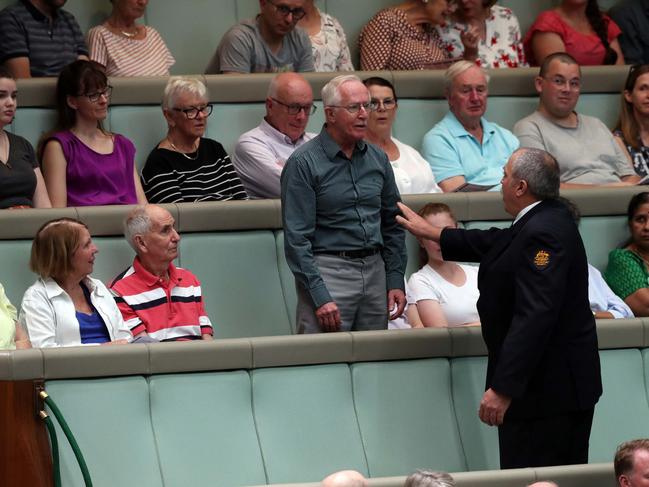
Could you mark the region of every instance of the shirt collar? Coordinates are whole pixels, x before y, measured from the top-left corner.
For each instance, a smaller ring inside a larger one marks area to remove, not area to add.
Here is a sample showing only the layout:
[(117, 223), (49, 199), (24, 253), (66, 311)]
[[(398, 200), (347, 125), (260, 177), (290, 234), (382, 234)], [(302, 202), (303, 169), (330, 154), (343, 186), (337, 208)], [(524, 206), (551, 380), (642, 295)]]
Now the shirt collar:
[(305, 132), (297, 139), (295, 143), (286, 135), (274, 127), (264, 118), (261, 123), (259, 127), (265, 134), (279, 142), (283, 144), (288, 145), (292, 147), (296, 147), (300, 145), (304, 140)]
[(521, 218), (536, 206), (541, 203), (541, 200), (532, 203), (528, 205), (521, 210), (519, 212), (514, 220), (512, 225), (516, 224)]
[[(41, 278), (45, 289), (46, 294), (49, 300), (66, 292), (63, 289), (54, 279), (50, 278)], [(90, 294), (94, 294), (98, 296), (102, 296), (104, 295), (101, 291), (95, 284), (90, 277), (83, 278), (83, 282), (86, 286), (90, 292)]]
[[(152, 287), (160, 284), (161, 279), (157, 276), (148, 271), (141, 263), (139, 257), (135, 257), (133, 264), (134, 270), (147, 286)], [(175, 265), (171, 262), (168, 269), (169, 279), (169, 283), (176, 284), (178, 280), (177, 278), (177, 274)]]
[[(449, 111), (445, 117), (447, 121), (450, 134), (455, 137), (473, 136), (464, 127), (452, 111)], [(481, 117), (480, 121), (483, 131), (483, 142), (489, 139), (495, 131), (495, 127), (483, 117)]]
[[(327, 131), (327, 124), (325, 123), (319, 135), (320, 141), (322, 145), (323, 149), (329, 160), (333, 161), (340, 153), (345, 158), (347, 158), (336, 141), (334, 141)], [(367, 149), (367, 144), (362, 140), (357, 141), (353, 152), (359, 152), (363, 155)]]
[[(21, 0), (22, 3), (32, 16), (36, 20), (42, 22), (46, 21), (50, 22), (48, 16), (46, 15), (33, 5), (30, 0)], [(54, 11), (53, 20), (55, 20), (58, 16), (58, 9)]]

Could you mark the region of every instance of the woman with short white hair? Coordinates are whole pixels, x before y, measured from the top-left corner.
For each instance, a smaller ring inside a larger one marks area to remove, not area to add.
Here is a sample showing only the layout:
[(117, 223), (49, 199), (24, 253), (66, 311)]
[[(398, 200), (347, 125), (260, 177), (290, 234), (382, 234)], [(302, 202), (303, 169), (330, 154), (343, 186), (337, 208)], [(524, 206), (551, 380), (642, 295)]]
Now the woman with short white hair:
[(142, 182), (148, 201), (152, 203), (168, 203), (233, 200), (247, 199), (247, 195), (226, 151), (218, 141), (204, 137), (208, 118), (212, 112), (213, 107), (208, 101), (207, 89), (200, 80), (188, 77), (171, 77), (164, 90), (162, 110), (168, 126), (168, 131), (166, 136), (149, 155), (142, 171)]

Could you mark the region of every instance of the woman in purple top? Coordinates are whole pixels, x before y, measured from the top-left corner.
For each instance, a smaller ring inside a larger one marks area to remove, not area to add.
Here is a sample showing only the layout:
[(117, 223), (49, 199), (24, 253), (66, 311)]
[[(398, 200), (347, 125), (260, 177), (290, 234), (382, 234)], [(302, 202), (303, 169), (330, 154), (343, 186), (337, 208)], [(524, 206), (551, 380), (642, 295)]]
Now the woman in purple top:
[(78, 60), (65, 67), (59, 76), (56, 91), (58, 120), (56, 130), (45, 137), (41, 150), (43, 174), (53, 207), (147, 203), (134, 164), (135, 147), (132, 142), (124, 136), (110, 133), (103, 129), (102, 122), (106, 117), (112, 88), (108, 84), (103, 66), (93, 61)]

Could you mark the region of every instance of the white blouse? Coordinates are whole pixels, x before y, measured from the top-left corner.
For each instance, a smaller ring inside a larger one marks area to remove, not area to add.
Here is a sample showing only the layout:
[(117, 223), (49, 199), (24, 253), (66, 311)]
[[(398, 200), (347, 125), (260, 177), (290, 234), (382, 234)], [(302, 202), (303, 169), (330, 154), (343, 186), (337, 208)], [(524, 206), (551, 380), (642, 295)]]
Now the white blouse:
[[(51, 278), (46, 279), (40, 278), (24, 293), (19, 317), (19, 321), (26, 326), (32, 346), (38, 348), (86, 345), (81, 343), (80, 328), (73, 301), (67, 293)], [(103, 320), (109, 333), (111, 341), (123, 339), (132, 340), (132, 334), (124, 323), (122, 316), (111, 293), (101, 281), (88, 277), (83, 281), (90, 292), (90, 298), (91, 302)]]
[(440, 193), (442, 192), (436, 182), (431, 168), (429, 164), (416, 149), (399, 141), (393, 137), (392, 140), (396, 145), (400, 154), (399, 158), (390, 162), (393, 169), (396, 183), (399, 190), (400, 194), (413, 194)]

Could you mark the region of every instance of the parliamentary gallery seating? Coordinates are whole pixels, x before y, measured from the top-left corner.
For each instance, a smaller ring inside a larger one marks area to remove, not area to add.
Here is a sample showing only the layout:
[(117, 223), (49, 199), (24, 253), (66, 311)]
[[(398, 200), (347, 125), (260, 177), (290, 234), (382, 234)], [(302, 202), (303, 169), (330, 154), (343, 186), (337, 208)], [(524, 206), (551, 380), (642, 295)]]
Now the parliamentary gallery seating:
[[(118, 347), (90, 347), (0, 352), (0, 382), (44, 380), (45, 390), (58, 405), (76, 437), (95, 486), (133, 485), (144, 486), (243, 486), (317, 481), (334, 470), (353, 468), (377, 480), (369, 485), (401, 486), (405, 475), (420, 467), (458, 472), (458, 486), (520, 486), (550, 475), (564, 487), (611, 485), (613, 475), (610, 461), (618, 442), (648, 435), (649, 320), (603, 320), (598, 325), (605, 394), (597, 406), (591, 438), (590, 465), (486, 472), (498, 468), (497, 431), (480, 423), (476, 411), (483, 389), (486, 361), (484, 346), (478, 328), (406, 330), (220, 340), (202, 343), (136, 344)], [(59, 429), (62, 483), (67, 486), (84, 486), (80, 470)]]
[[(183, 0), (181, 4), (176, 0), (157, 0), (148, 4), (143, 23), (153, 27), (160, 33), (176, 60), (176, 64), (172, 68), (172, 74), (203, 73), (221, 38), (230, 27), (242, 20), (254, 17), (259, 11), (259, 0)], [(318, 7), (338, 19), (346, 33), (354, 64), (358, 67), (358, 55), (357, 40), (361, 29), (379, 9), (399, 3), (394, 0), (318, 0)], [(64, 8), (74, 15), (84, 33), (94, 26), (103, 22), (111, 11), (110, 3), (105, 0), (68, 0)], [(554, 5), (553, 0), (500, 0), (499, 4), (513, 9), (519, 20), (522, 32), (526, 31), (538, 14)], [(615, 0), (599, 0), (600, 8), (608, 9)], [(13, 4), (17, 0), (0, 0), (0, 8)]]

